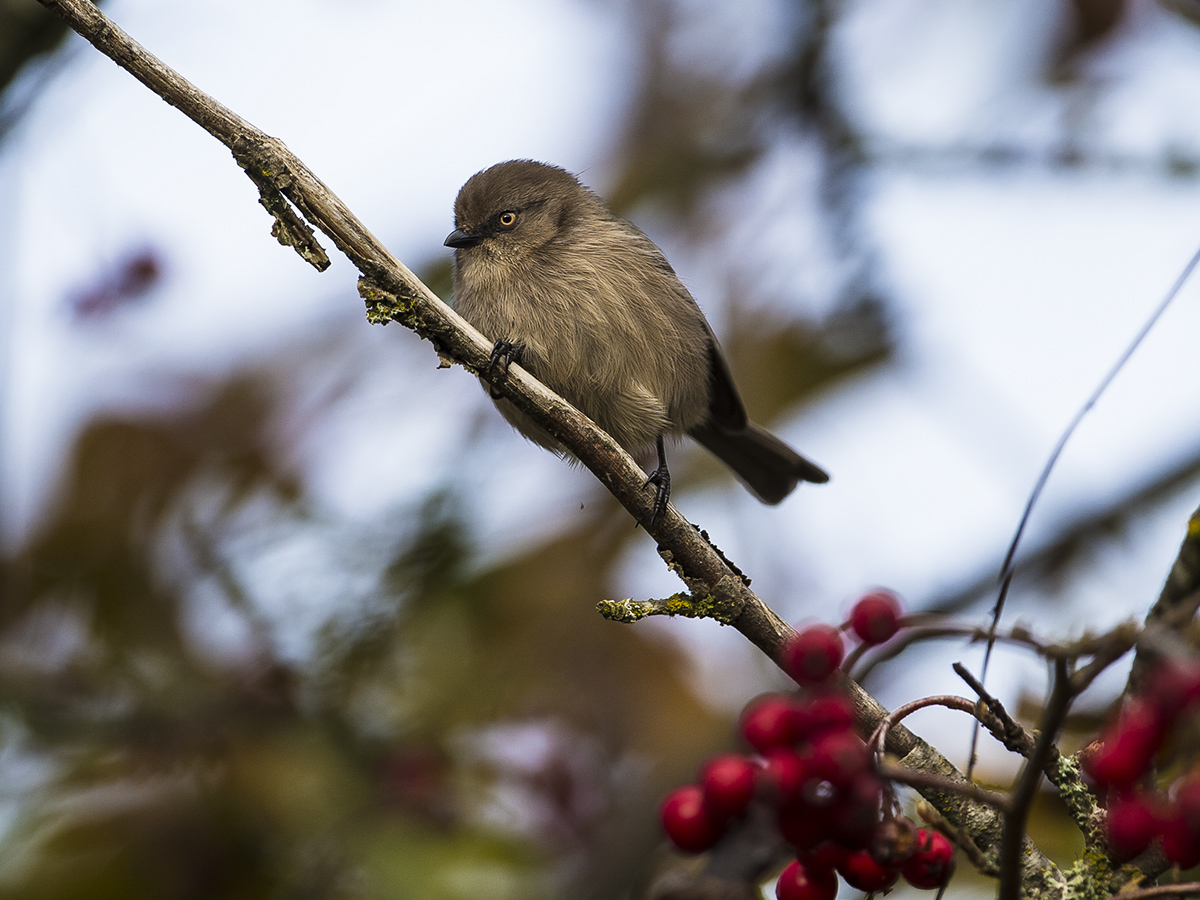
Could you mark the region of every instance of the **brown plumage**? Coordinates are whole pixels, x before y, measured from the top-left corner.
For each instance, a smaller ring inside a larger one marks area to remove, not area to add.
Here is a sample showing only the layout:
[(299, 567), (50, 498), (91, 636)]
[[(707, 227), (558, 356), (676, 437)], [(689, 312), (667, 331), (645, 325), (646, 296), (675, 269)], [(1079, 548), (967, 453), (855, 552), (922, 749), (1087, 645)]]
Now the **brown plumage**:
[[(779, 503), (800, 481), (825, 482), (827, 474), (747, 418), (721, 350), (699, 308), (655, 244), (630, 223), (612, 214), (598, 197), (562, 168), (527, 160), (501, 163), (474, 175), (462, 186), (455, 203), (455, 230), (444, 242), (455, 249), (454, 308), (497, 345), (497, 353), (519, 361), (528, 371), (587, 415), (632, 454), (658, 446), (659, 468), (650, 479), (659, 485), (658, 509), (665, 505), (669, 488), (662, 438), (688, 433), (725, 462), (763, 503)], [(561, 453), (563, 447), (502, 397), (495, 400), (504, 417), (531, 440)]]

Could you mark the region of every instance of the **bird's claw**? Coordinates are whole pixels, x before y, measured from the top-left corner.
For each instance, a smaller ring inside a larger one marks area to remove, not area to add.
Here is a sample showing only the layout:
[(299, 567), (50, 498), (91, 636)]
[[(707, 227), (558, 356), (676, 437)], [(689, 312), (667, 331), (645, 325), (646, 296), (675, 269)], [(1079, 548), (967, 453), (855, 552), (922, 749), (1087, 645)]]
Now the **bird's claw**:
[(520, 363), (523, 358), (525, 350), (525, 344), (520, 342), (511, 342), (503, 340), (497, 340), (494, 345), (489, 360), (489, 371), (495, 373), (498, 369), (501, 376), (506, 377), (510, 365), (515, 362)]
[(666, 509), (670, 495), (670, 474), (665, 463), (660, 465), (648, 478), (643, 487), (653, 484), (657, 487), (656, 496), (650, 522), (652, 528), (658, 518)]

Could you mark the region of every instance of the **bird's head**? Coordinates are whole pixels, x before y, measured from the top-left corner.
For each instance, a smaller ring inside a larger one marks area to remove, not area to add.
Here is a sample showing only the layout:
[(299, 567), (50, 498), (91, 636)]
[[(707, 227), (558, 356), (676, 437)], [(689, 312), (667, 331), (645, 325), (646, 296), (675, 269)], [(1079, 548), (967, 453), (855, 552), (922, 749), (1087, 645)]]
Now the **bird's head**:
[(482, 256), (498, 260), (519, 261), (564, 235), (595, 196), (572, 175), (559, 167), (529, 160), (515, 160), (497, 164), (472, 176), (462, 187), (455, 201), (455, 229), (443, 243), (455, 249), (459, 259)]

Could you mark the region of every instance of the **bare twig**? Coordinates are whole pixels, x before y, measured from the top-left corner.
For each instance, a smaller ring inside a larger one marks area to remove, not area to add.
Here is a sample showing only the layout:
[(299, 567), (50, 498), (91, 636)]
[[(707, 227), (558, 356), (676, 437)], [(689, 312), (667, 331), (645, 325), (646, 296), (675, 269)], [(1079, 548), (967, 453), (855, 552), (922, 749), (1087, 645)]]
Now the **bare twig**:
[(1020, 724), (1013, 720), (999, 700), (990, 694), (979, 680), (959, 662), (955, 662), (951, 668), (977, 693), (985, 709), (976, 712), (977, 717), (1007, 749), (1026, 757), (1033, 751), (1034, 739)]
[[(1179, 495), (1180, 491), (1194, 484), (1200, 475), (1200, 452), (1193, 452), (1192, 456), (1166, 467), (1103, 505), (1084, 511), (1058, 524), (1049, 535), (1019, 557), (1014, 565), (1018, 571), (1017, 582), (1043, 582), (1061, 573), (1068, 560), (1079, 556), (1084, 549), (1094, 546), (1128, 529), (1133, 518)], [(994, 592), (996, 580), (994, 568), (976, 574), (951, 591), (929, 599), (919, 606), (929, 612), (945, 614), (964, 611)]]
[[(985, 641), (989, 638), (989, 631), (984, 627), (949, 621), (938, 615), (915, 615), (904, 618), (902, 630), (884, 645), (873, 647), (863, 644), (847, 655), (844, 667), (848, 671), (852, 671), (856, 680), (863, 680), (879, 665), (898, 656), (912, 645), (923, 641), (957, 637), (965, 638), (974, 643)], [(1010, 632), (998, 632), (995, 636), (995, 641), (1024, 647), (1048, 658), (1069, 652), (1064, 648), (1043, 642), (1024, 630), (1015, 629)], [(853, 668), (869, 651), (874, 651), (856, 672)]]
[(975, 715), (975, 703), (966, 698), (950, 695), (938, 695), (921, 698), (898, 707), (880, 721), (867, 742), (868, 746), (877, 757), (881, 755), (885, 748), (890, 730), (898, 723), (911, 714), (922, 709), (934, 706), (938, 706), (965, 712)]
[(955, 143), (932, 145), (877, 140), (864, 142), (861, 151), (871, 165), (878, 167), (903, 167), (910, 171), (945, 172), (949, 167), (969, 165), (996, 171), (1043, 172), (1092, 170), (1113, 173), (1134, 173), (1145, 176), (1192, 181), (1200, 174), (1200, 158), (1185, 151), (1175, 151), (1165, 154), (1111, 152), (1091, 147), (1083, 152), (1078, 145), (1058, 138), (1043, 143), (995, 140), (987, 143)]
[(932, 788), (941, 792), (954, 793), (993, 808), (1003, 813), (1010, 812), (1012, 803), (1009, 796), (983, 788), (973, 782), (961, 781), (931, 773), (917, 771), (891, 763), (883, 762), (878, 767), (879, 774), (896, 782), (916, 788)]
[[(1013, 578), (1015, 556), (1031, 514), (1060, 455), (1082, 420), (1095, 405), (1175, 298), (1200, 262), (1200, 250), (1196, 250), (1178, 277), (1128, 345), (1069, 423), (1051, 453), (1032, 490), (1001, 568), (999, 593), (993, 612), (991, 631), (995, 631), (1002, 613), (1006, 596)], [(985, 674), (991, 649), (990, 642), (983, 666)]]
[(1070, 674), (1066, 659), (1056, 659), (1055, 664), (1053, 686), (1042, 719), (1040, 733), (1031, 754), (1023, 767), (1012, 794), (1012, 808), (1006, 817), (1000, 852), (1000, 885), (998, 895), (999, 900), (1019, 900), (1030, 860), (1022, 857), (1027, 845), (1025, 826), (1045, 768), (1052, 755), (1057, 753), (1055, 739), (1068, 711), (1073, 696), (1070, 689)]
[[(1031, 492), (1001, 568), (998, 595), (993, 608), (988, 640), (982, 661), (980, 678), (985, 681), (995, 642), (995, 637), (1015, 572), (1014, 563), (1017, 551), (1033, 510), (1050, 475), (1066, 445), (1086, 415), (1095, 405), (1132, 356), (1175, 298), (1200, 262), (1200, 250), (1196, 250), (1172, 286), (1147, 319), (1129, 344), (1069, 423), (1052, 451)], [(966, 776), (970, 778), (973, 770), (978, 733), (976, 727), (972, 734), (970, 756)]]
[(868, 742), (869, 747), (878, 760), (877, 766), (880, 774), (889, 779), (916, 787), (930, 787), (942, 792), (955, 793), (1004, 812), (1010, 808), (1010, 799), (1005, 795), (989, 791), (965, 780), (956, 780), (935, 774), (916, 771), (883, 761), (881, 757), (890, 729), (909, 715), (919, 710), (933, 706), (938, 706), (978, 715), (977, 704), (965, 698), (949, 695), (922, 698), (899, 707), (884, 718), (876, 728)]
[[(1089, 846), (1095, 844), (1099, 835), (1100, 810), (1091, 789), (1085, 784), (1077, 761), (1062, 756), (1054, 747), (1043, 769), (1046, 778), (1059, 790), (1060, 798), (1084, 835)], [(999, 700), (990, 694), (973, 674), (960, 663), (954, 663), (953, 669), (979, 696), (986, 710), (977, 710), (977, 717), (1006, 748), (1028, 758), (1035, 748), (1035, 738), (1013, 719)], [(1078, 694), (1075, 689), (1076, 679), (1072, 675), (1071, 682), (1072, 694)], [(989, 724), (989, 716), (995, 720)]]
[(1078, 668), (1072, 675), (1071, 692), (1076, 695), (1082, 693), (1100, 674), (1137, 644), (1144, 631), (1131, 621), (1121, 624), (1104, 635), (1100, 646), (1096, 650), (1090, 663)]

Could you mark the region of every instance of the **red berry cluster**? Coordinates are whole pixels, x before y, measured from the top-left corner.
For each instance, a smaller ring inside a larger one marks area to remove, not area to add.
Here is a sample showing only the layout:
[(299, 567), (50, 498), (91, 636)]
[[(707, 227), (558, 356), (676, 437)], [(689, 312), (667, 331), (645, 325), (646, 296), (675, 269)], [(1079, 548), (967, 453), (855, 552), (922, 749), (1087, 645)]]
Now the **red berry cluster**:
[(1143, 691), (1126, 699), (1119, 714), (1083, 756), (1083, 771), (1106, 793), (1108, 846), (1113, 856), (1122, 861), (1134, 858), (1159, 838), (1166, 858), (1186, 870), (1200, 864), (1200, 773), (1187, 774), (1160, 792), (1154, 774), (1166, 742), (1177, 722), (1195, 714), (1200, 704), (1200, 667), (1171, 661), (1159, 665), (1147, 679)]
[(911, 855), (903, 864), (882, 863), (870, 852), (863, 850), (851, 852), (828, 843), (788, 864), (780, 875), (776, 885), (777, 900), (833, 900), (837, 893), (837, 874), (852, 888), (869, 893), (887, 891), (894, 885), (900, 873), (914, 887), (933, 890), (942, 887), (953, 872), (953, 848), (949, 840), (939, 833), (918, 829), (915, 833), (915, 846)]
[[(733, 754), (713, 758), (701, 771), (698, 783), (680, 787), (669, 794), (662, 805), (662, 821), (668, 837), (682, 850), (700, 853), (716, 845), (732, 821), (745, 815), (752, 802), (769, 804), (782, 837), (795, 848), (798, 857), (781, 874), (776, 888), (779, 900), (831, 900), (837, 894), (838, 874), (849, 886), (868, 892), (887, 891), (902, 874), (913, 886), (930, 889), (944, 886), (953, 869), (953, 845), (940, 834), (916, 828), (908, 819), (885, 815), (884, 782), (877, 773), (871, 753), (854, 730), (854, 711), (848, 699), (833, 689), (829, 681), (843, 659), (843, 643), (838, 629), (816, 624), (800, 631), (784, 651), (784, 666), (794, 679), (811, 689), (804, 699), (773, 694), (752, 703), (742, 715), (741, 734), (757, 753), (755, 757)], [(883, 642), (895, 633), (899, 608), (893, 595), (877, 592), (862, 599), (851, 616), (851, 627), (867, 642)]]
[[(783, 665), (788, 674), (801, 685), (820, 685), (827, 681), (841, 663), (844, 655), (844, 646), (839, 630), (825, 624), (816, 624), (799, 631), (785, 651)], [(871, 646), (884, 643), (897, 633), (900, 625), (901, 608), (897, 597), (884, 589), (865, 594), (854, 606), (846, 626), (865, 644)]]
[(702, 768), (698, 782), (672, 790), (662, 805), (662, 821), (668, 837), (682, 850), (700, 853), (714, 846), (733, 820), (743, 817), (753, 801), (768, 803), (772, 806), (780, 833), (797, 850), (797, 859), (781, 875), (777, 888), (779, 900), (816, 900), (837, 895), (837, 874), (851, 887), (870, 892), (888, 890), (901, 874), (917, 888), (939, 888), (946, 882), (953, 869), (952, 846), (942, 835), (916, 828), (906, 820), (883, 817), (883, 783), (875, 771), (867, 747), (853, 731), (854, 712), (847, 698), (824, 689), (803, 700), (778, 694), (761, 698), (746, 709), (741, 722), (741, 733), (759, 755), (728, 754), (716, 757)]

